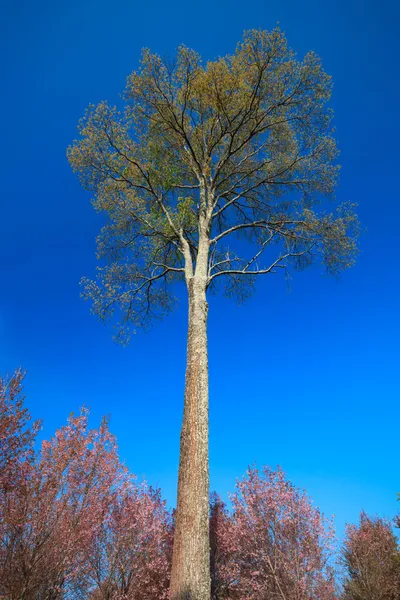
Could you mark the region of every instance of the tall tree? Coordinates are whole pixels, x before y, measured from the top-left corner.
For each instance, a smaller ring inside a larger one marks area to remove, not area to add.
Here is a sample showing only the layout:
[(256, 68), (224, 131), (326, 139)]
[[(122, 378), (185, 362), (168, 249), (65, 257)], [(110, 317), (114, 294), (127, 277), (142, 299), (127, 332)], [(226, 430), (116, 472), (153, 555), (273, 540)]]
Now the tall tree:
[(319, 258), (329, 272), (335, 274), (353, 264), (357, 224), (352, 205), (341, 206), (333, 213), (324, 213), (319, 205), (320, 195), (332, 196), (338, 175), (336, 144), (330, 134), (331, 113), (325, 108), (331, 93), (331, 83), (315, 53), (308, 53), (301, 62), (296, 59), (280, 30), (247, 32), (234, 54), (203, 64), (197, 52), (181, 46), (173, 63), (145, 49), (139, 69), (128, 77), (123, 113), (105, 102), (89, 107), (80, 125), (80, 138), (68, 150), (70, 164), (80, 175), (83, 185), (94, 193), (94, 207), (110, 216), (98, 239), (98, 256), (102, 261), (96, 281), (85, 280), (85, 296), (92, 301), (93, 310), (101, 319), (119, 313), (118, 336), (125, 341), (133, 327), (149, 325), (152, 319), (169, 311), (175, 303), (169, 285), (181, 279), (186, 283), (189, 305), (186, 382), (181, 440), (177, 507), (171, 585), (171, 598), (210, 599), (209, 536), (207, 292), (225, 281), (225, 292), (244, 300), (258, 276), (283, 271), (291, 265), (303, 268)]

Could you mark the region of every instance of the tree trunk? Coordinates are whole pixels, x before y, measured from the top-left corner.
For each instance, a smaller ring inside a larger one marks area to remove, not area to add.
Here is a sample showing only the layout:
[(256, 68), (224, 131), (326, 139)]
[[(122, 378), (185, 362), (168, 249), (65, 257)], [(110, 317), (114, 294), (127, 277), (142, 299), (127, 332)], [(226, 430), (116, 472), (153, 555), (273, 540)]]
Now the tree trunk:
[(197, 274), (188, 280), (189, 304), (189, 315), (186, 380), (183, 420), (180, 443), (180, 458), (178, 482), (178, 494), (170, 592), (170, 599), (175, 600), (210, 600), (209, 506), (208, 420), (208, 366), (207, 343), (207, 317), (208, 307), (206, 299), (206, 278)]

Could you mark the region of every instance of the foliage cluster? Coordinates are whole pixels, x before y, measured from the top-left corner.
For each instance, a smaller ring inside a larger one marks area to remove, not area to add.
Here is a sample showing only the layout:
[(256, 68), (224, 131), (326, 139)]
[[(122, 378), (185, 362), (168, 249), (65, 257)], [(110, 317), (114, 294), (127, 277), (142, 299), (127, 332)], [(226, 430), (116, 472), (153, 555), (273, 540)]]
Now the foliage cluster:
[(270, 32), (255, 30), (247, 31), (233, 54), (205, 63), (194, 50), (181, 46), (174, 61), (169, 61), (147, 50), (143, 51), (140, 67), (128, 77), (122, 109), (104, 102), (89, 106), (79, 126), (79, 137), (68, 150), (69, 162), (85, 187), (92, 192), (94, 208), (107, 214), (107, 221), (98, 238), (98, 256), (101, 261), (95, 280), (84, 279), (84, 297), (92, 301), (92, 311), (103, 319), (119, 314), (118, 330), (123, 339), (136, 327), (147, 327), (153, 318), (162, 316), (175, 305), (170, 284), (202, 274), (206, 288), (214, 289), (222, 283), (226, 294), (242, 300), (247, 297), (258, 275), (275, 273), (293, 267), (302, 268), (319, 261), (331, 275), (340, 273), (353, 264), (357, 253), (358, 220), (352, 203), (326, 210), (321, 199), (333, 197), (339, 172), (338, 155), (332, 127), (332, 112), (326, 107), (331, 95), (332, 81), (323, 69), (320, 59), (311, 51), (300, 61), (288, 45), (285, 35), (277, 28)]

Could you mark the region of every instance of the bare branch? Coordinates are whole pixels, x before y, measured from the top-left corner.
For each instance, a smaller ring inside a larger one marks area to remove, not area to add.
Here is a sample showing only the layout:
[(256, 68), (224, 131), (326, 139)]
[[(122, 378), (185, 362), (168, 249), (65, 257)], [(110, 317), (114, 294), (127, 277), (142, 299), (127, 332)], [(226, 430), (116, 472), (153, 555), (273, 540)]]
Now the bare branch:
[(219, 234), (210, 241), (210, 244), (216, 244), (219, 240), (228, 235), (234, 232), (242, 229), (253, 228), (270, 228), (270, 223), (264, 220), (258, 220), (260, 221), (255, 221), (247, 223), (241, 223), (237, 225), (233, 226)]
[(312, 247), (315, 246), (315, 241), (312, 245), (305, 250), (301, 252), (295, 253), (287, 253), (284, 255), (277, 258), (268, 268), (249, 271), (247, 267), (251, 266), (263, 250), (263, 249), (252, 258), (242, 270), (234, 269), (219, 271), (210, 277), (209, 282), (210, 282), (217, 277), (223, 275), (261, 275), (269, 273), (274, 272), (273, 269), (277, 268), (281, 268), (285, 269), (288, 267), (285, 265), (281, 265), (280, 263), (285, 260), (291, 258), (299, 257), (311, 251)]

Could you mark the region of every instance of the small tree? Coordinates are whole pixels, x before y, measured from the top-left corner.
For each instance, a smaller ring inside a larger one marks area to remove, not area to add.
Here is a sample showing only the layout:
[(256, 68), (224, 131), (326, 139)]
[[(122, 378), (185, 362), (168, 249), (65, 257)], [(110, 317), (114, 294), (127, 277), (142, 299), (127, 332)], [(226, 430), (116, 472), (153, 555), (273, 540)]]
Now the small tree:
[(28, 468), (34, 457), (33, 447), (37, 433), (41, 425), (39, 421), (32, 423), (30, 414), (24, 405), (24, 397), (22, 391), (22, 385), (25, 374), (18, 368), (9, 379), (0, 376), (0, 494), (6, 494), (16, 490), (18, 486), (18, 481), (21, 474), (21, 469)]
[(400, 557), (398, 545), (389, 522), (377, 517), (372, 518), (362, 511), (358, 525), (347, 525), (346, 536), (342, 553), (344, 566), (347, 574), (344, 585), (343, 600), (398, 600), (400, 596)]
[(265, 466), (261, 472), (254, 468), (249, 469), (246, 476), (237, 483), (237, 491), (232, 497), (232, 512), (230, 520), (219, 502), (213, 504), (211, 527), (216, 539), (216, 548), (213, 572), (215, 583), (215, 600), (232, 599), (267, 600), (335, 600), (334, 574), (329, 563), (332, 558), (334, 532), (332, 525), (312, 504), (307, 495), (294, 487), (279, 468), (276, 472)]
[(30, 415), (24, 404), (24, 399), (22, 388), (24, 373), (19, 369), (9, 378), (0, 377), (0, 597), (6, 597), (15, 598), (10, 593), (11, 582), (14, 577), (15, 559), (19, 543), (21, 527), (21, 515), (19, 508), (28, 491), (35, 460), (34, 444), (41, 422), (32, 423)]
[(85, 550), (103, 520), (108, 514), (113, 490), (122, 490), (129, 482), (129, 476), (118, 460), (116, 444), (104, 421), (98, 430), (88, 430), (87, 412), (78, 417), (71, 416), (67, 425), (57, 431), (51, 441), (43, 441), (40, 453), (24, 472), (14, 489), (14, 494), (3, 502), (1, 508), (1, 536), (2, 562), (0, 585), (0, 595), (12, 599), (34, 599), (55, 600), (84, 585), (86, 571)]
[(230, 593), (239, 576), (239, 571), (236, 563), (234, 563), (234, 556), (237, 549), (237, 545), (234, 533), (234, 524), (231, 515), (227, 509), (225, 504), (216, 493), (211, 494), (210, 511), (210, 561), (211, 583), (211, 596), (212, 600), (224, 600), (230, 598)]
[(316, 55), (310, 52), (300, 62), (289, 48), (284, 35), (277, 29), (271, 32), (249, 31), (234, 54), (203, 64), (198, 53), (180, 46), (175, 62), (167, 61), (145, 49), (140, 68), (127, 79), (124, 113), (104, 102), (90, 107), (80, 125), (81, 138), (67, 151), (72, 168), (80, 174), (83, 185), (94, 193), (94, 207), (110, 217), (98, 240), (98, 256), (103, 262), (96, 281), (84, 280), (86, 298), (91, 299), (94, 312), (102, 318), (119, 313), (118, 337), (126, 340), (134, 326), (148, 326), (152, 319), (168, 312), (175, 303), (169, 285), (182, 279), (186, 284), (189, 302), (189, 315), (185, 398), (181, 437), (178, 494), (171, 585), (171, 598), (189, 597), (195, 600), (210, 600), (209, 539), (207, 292), (224, 281), (226, 293), (244, 300), (258, 276), (286, 270), (290, 265), (302, 268), (321, 258), (329, 273), (337, 274), (354, 263), (356, 220), (351, 205), (340, 206), (335, 213), (325, 214), (318, 206), (321, 195), (332, 196), (338, 175), (336, 144), (330, 134), (331, 113), (325, 108), (331, 93), (331, 83)]
[(110, 511), (94, 533), (92, 540), (85, 548), (85, 560), (89, 589), (96, 588), (92, 596), (102, 600), (118, 600), (122, 598), (137, 600), (166, 600), (168, 596), (172, 547), (172, 537), (171, 516), (167, 510), (158, 490), (154, 490), (145, 485), (132, 484), (125, 494), (113, 493)]

